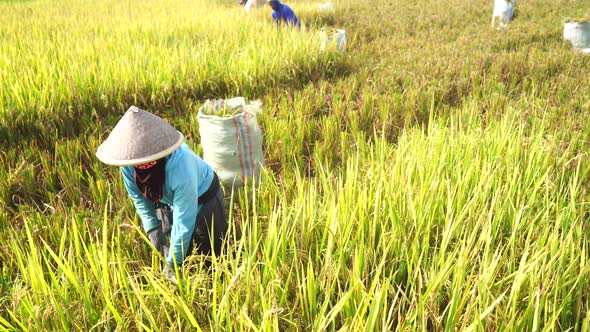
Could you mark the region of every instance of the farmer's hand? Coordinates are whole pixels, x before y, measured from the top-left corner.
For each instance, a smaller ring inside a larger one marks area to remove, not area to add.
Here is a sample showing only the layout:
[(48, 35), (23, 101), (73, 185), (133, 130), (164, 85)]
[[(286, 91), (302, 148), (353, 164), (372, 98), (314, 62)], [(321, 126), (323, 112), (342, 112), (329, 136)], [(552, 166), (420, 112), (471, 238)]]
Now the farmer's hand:
[(148, 232), (148, 236), (153, 246), (159, 251), (161, 255), (165, 257), (168, 255), (169, 243), (168, 237), (166, 235), (162, 230), (162, 226), (161, 225), (156, 228)]
[(176, 276), (172, 267), (171, 269), (168, 264), (163, 268), (162, 274), (172, 282), (177, 285), (178, 283)]

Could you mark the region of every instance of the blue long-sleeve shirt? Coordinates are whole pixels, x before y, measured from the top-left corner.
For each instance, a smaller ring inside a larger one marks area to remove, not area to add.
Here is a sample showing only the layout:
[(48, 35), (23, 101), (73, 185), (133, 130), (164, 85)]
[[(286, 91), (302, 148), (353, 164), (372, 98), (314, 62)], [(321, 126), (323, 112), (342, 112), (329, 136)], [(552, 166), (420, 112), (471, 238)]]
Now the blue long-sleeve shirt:
[(273, 21), (278, 24), (280, 24), (282, 20), (286, 25), (294, 25), (298, 27), (302, 27), (297, 17), (293, 11), (289, 6), (283, 4), (279, 4), (279, 7), (275, 10), (273, 10), (272, 15)]
[[(211, 185), (214, 176), (213, 169), (183, 143), (181, 147), (167, 157), (165, 172), (165, 182), (161, 202), (172, 207), (173, 211), (173, 223), (170, 238), (170, 248), (166, 261), (172, 266), (175, 256), (177, 264), (182, 263), (187, 253), (195, 226), (196, 218), (201, 208), (198, 199)], [(154, 203), (144, 197), (135, 184), (135, 172), (133, 166), (121, 167), (124, 183), (142, 221), (144, 230), (148, 232), (159, 226), (160, 222), (156, 216)]]

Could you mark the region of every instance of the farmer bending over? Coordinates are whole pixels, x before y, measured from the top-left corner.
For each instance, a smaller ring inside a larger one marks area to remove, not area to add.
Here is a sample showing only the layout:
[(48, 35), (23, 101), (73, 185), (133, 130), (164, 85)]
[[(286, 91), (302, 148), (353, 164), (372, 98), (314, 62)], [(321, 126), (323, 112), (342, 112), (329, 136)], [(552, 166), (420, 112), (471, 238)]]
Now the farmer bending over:
[(98, 148), (96, 154), (101, 161), (107, 164), (121, 167), (124, 183), (140, 217), (145, 231), (154, 247), (165, 257), (167, 264), (163, 273), (174, 279), (174, 264), (181, 264), (194, 247), (203, 255), (210, 255), (212, 251), (219, 256), (221, 252), (222, 244), (227, 228), (223, 197), (218, 178), (214, 170), (184, 144), (184, 136), (161, 118), (132, 105), (119, 121), (108, 137)]
[(293, 11), (289, 6), (283, 4), (278, 0), (267, 0), (267, 2), (273, 10), (272, 15), (273, 21), (278, 25), (283, 21), (287, 26), (292, 25), (296, 26), (300, 28), (301, 25), (297, 17)]

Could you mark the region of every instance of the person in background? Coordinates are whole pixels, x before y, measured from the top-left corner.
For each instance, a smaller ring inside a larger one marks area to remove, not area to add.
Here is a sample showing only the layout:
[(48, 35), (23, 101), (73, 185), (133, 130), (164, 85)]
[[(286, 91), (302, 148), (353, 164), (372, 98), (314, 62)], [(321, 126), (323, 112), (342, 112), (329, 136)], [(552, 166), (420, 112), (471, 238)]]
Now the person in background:
[(225, 213), (223, 195), (218, 178), (213, 169), (191, 150), (184, 141), (184, 136), (161, 118), (132, 105), (127, 111), (114, 128), (106, 140), (97, 148), (96, 155), (105, 164), (120, 166), (125, 187), (141, 219), (143, 227), (153, 245), (166, 259), (166, 265), (162, 273), (176, 282), (174, 264), (180, 265), (195, 247), (202, 255), (221, 254), (223, 240), (228, 228)]
[(272, 15), (273, 21), (278, 25), (284, 23), (288, 26), (292, 25), (300, 28), (301, 25), (297, 17), (293, 11), (289, 6), (283, 4), (278, 0), (267, 0), (267, 2), (273, 10)]
[(249, 13), (253, 6), (254, 7), (263, 6), (266, 2), (266, 0), (240, 0), (240, 5), (244, 6), (246, 13)]

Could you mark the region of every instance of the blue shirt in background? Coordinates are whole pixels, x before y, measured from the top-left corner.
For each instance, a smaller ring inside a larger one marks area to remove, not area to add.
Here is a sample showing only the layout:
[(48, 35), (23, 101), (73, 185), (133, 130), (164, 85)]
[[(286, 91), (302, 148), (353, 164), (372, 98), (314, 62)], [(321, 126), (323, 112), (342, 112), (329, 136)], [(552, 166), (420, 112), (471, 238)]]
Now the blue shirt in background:
[(283, 22), (287, 25), (295, 25), (300, 28), (301, 24), (293, 11), (289, 6), (283, 4), (279, 4), (279, 7), (275, 10), (273, 10), (272, 15), (273, 20), (277, 25)]
[[(173, 223), (170, 238), (170, 249), (166, 260), (171, 266), (174, 261), (173, 254), (176, 259), (177, 264), (181, 264), (186, 256), (191, 241), (196, 219), (201, 207), (198, 203), (199, 196), (206, 192), (211, 185), (214, 175), (213, 169), (183, 143), (181, 147), (167, 157), (165, 169), (165, 182), (161, 202), (173, 208)], [(142, 221), (144, 230), (148, 232), (159, 226), (160, 222), (155, 213), (155, 206), (153, 202), (145, 198), (138, 189), (135, 183), (135, 171), (133, 166), (126, 166), (121, 168), (125, 186), (131, 198)]]

